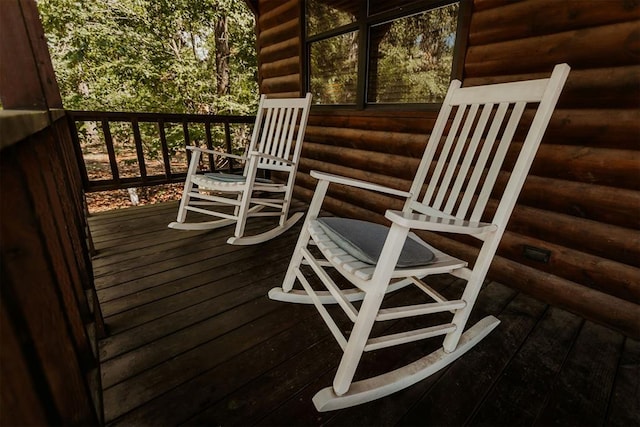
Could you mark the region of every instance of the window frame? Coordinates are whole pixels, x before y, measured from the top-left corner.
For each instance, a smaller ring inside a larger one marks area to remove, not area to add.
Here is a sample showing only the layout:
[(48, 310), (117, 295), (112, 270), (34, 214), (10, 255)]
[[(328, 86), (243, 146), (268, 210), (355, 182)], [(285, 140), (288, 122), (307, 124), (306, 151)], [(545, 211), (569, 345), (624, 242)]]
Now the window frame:
[(358, 68), (355, 104), (313, 104), (313, 109), (344, 109), (359, 110), (370, 109), (383, 110), (388, 109), (399, 110), (438, 110), (441, 103), (367, 103), (367, 93), (369, 74), (370, 42), (370, 29), (374, 26), (459, 2), (459, 11), (450, 80), (463, 78), (464, 59), (466, 51), (472, 8), (472, 0), (418, 0), (406, 6), (368, 16), (368, 0), (362, 0), (356, 21), (351, 23), (309, 36), (307, 32), (306, 11), (307, 1), (303, 0), (301, 9), (302, 59), (302, 72), (304, 92), (310, 91), (310, 84), (311, 44), (354, 31), (358, 31)]

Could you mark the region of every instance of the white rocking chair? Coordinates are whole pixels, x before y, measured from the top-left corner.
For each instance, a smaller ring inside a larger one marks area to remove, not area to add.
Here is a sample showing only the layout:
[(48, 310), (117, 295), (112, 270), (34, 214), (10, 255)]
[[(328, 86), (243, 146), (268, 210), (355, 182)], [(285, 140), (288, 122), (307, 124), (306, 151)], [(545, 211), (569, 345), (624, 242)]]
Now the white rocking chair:
[[(278, 236), (290, 228), (304, 215), (301, 211), (289, 216), (292, 193), (311, 102), (311, 94), (307, 94), (305, 98), (268, 98), (262, 94), (250, 143), (244, 156), (240, 156), (191, 146), (187, 147), (192, 153), (176, 221), (169, 224), (170, 228), (185, 230), (198, 230), (215, 229), (236, 223), (234, 236), (229, 238), (227, 242), (231, 244), (246, 245), (260, 243)], [(198, 167), (202, 153), (231, 158), (246, 162), (242, 175), (219, 173), (198, 174)], [(268, 231), (250, 236), (245, 236), (245, 227), (248, 217), (279, 217), (278, 225)], [(285, 182), (279, 183), (258, 177), (259, 170), (280, 172), (286, 174)], [(186, 222), (188, 210), (220, 218), (216, 220), (203, 222)], [(281, 197), (257, 197), (256, 192), (276, 194)], [(233, 212), (225, 211), (224, 207), (233, 207)], [(261, 212), (266, 207), (273, 209)]]
[[(359, 404), (383, 397), (412, 385), (451, 363), (475, 345), (498, 325), (499, 320), (490, 315), (465, 331), (466, 324), (569, 72), (569, 65), (556, 65), (551, 78), (464, 88), (459, 81), (452, 81), (411, 188), (407, 192), (312, 170), (312, 175), (319, 180), (302, 230), (282, 286), (268, 292), (271, 299), (315, 305), (344, 352), (331, 386), (320, 391), (312, 398), (318, 411), (334, 410)], [(387, 210), (385, 216), (391, 223), (391, 227), (343, 218), (317, 218), (329, 185), (334, 183), (404, 197), (406, 201), (401, 211)], [(402, 344), (436, 336), (444, 336), (442, 348), (406, 366), (369, 379), (352, 382), (363, 352)], [(410, 230), (465, 234), (480, 239), (482, 245), (473, 268), (467, 268), (467, 262), (446, 254), (423, 241)], [(433, 314), (450, 317), (446, 323), (391, 335), (370, 337), (374, 322)], [(447, 273), (467, 281), (460, 299), (447, 300), (423, 281), (428, 275)], [(391, 308), (380, 308), (385, 294), (410, 284), (415, 285), (426, 294), (427, 303)], [(494, 186), (507, 152), (518, 155), (504, 192), (497, 196), (497, 208), (491, 219), (486, 203), (495, 196)], [(338, 303), (354, 325), (349, 337), (345, 337), (323, 304)], [(539, 104), (524, 139), (512, 142), (528, 103)], [(333, 268), (352, 284), (353, 288), (345, 290), (338, 286), (327, 271)], [(329, 291), (316, 291), (303, 272), (315, 275)], [(304, 290), (292, 289), (297, 278)], [(363, 300), (358, 310), (351, 302)], [(426, 182), (425, 195), (419, 197)], [(481, 222), (488, 216), (490, 222)]]

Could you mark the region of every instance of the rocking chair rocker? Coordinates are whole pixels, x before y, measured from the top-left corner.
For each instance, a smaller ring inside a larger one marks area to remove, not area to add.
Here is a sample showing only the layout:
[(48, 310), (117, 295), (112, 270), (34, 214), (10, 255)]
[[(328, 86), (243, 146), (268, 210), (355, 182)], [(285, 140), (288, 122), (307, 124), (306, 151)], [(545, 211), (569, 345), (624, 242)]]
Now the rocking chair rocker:
[[(569, 65), (561, 64), (555, 67), (550, 78), (463, 88), (460, 81), (452, 81), (409, 192), (312, 170), (311, 175), (319, 180), (282, 286), (268, 292), (271, 299), (290, 302), (314, 303), (344, 352), (332, 385), (318, 392), (312, 400), (319, 412), (352, 406), (377, 399), (411, 386), (451, 363), (479, 342), (498, 325), (499, 320), (492, 316), (486, 317), (465, 331), (466, 324), (570, 70)], [(391, 223), (390, 227), (344, 218), (318, 217), (329, 184), (340, 184), (406, 198), (402, 211), (387, 210), (385, 216)], [(352, 382), (363, 352), (402, 344), (437, 336), (445, 336), (441, 348), (406, 366), (369, 379)], [(472, 269), (465, 261), (446, 254), (423, 241), (410, 230), (455, 233), (472, 236), (482, 241), (481, 248)], [(434, 314), (451, 317), (446, 323), (391, 335), (370, 337), (374, 322)], [(423, 281), (428, 275), (448, 273), (467, 282), (460, 299), (447, 300)], [(411, 284), (415, 285), (425, 293), (430, 302), (393, 308), (380, 308), (385, 294)], [(337, 303), (355, 325), (346, 338), (323, 304)], [(501, 196), (494, 186), (508, 152), (516, 160)], [(521, 133), (526, 124), (520, 122), (526, 106), (531, 103), (538, 104), (532, 123)], [(351, 283), (352, 288), (346, 290), (338, 286), (329, 273), (332, 268)], [(320, 291), (313, 288), (307, 274), (314, 274), (329, 291)], [(516, 131), (525, 138), (512, 143)], [(490, 199), (494, 199), (495, 213), (487, 206)], [(297, 278), (303, 289), (293, 289)], [(358, 308), (351, 302), (363, 300)]]
[[(268, 98), (262, 94), (250, 143), (244, 156), (240, 156), (191, 146), (187, 147), (192, 153), (176, 221), (169, 224), (170, 228), (186, 230), (198, 230), (215, 229), (236, 223), (234, 236), (226, 241), (231, 244), (246, 245), (260, 243), (278, 236), (290, 228), (303, 216), (303, 212), (298, 212), (289, 217), (289, 213), (294, 183), (311, 101), (311, 93), (304, 98)], [(246, 161), (242, 175), (219, 173), (197, 174), (200, 158), (203, 153)], [(261, 216), (279, 217), (278, 225), (268, 231), (252, 236), (245, 236), (245, 226), (248, 218)], [(285, 174), (286, 178), (283, 183), (277, 183), (268, 179), (258, 178), (258, 171), (275, 171)], [(203, 222), (186, 222), (188, 210), (220, 218), (216, 220)], [(276, 194), (281, 197), (257, 197), (256, 192)], [(225, 212), (224, 207), (233, 207), (233, 213)], [(268, 211), (260, 212), (266, 207), (273, 208)], [(203, 208), (210, 205), (214, 208)]]

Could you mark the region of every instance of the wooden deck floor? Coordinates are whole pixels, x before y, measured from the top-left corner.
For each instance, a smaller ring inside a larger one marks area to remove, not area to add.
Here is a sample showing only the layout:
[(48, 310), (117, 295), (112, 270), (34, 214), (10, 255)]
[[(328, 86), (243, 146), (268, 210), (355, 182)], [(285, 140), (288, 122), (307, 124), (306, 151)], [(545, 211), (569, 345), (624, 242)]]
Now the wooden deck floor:
[[(249, 248), (225, 245), (230, 229), (202, 232), (175, 231), (166, 227), (176, 214), (177, 204), (171, 203), (92, 215), (90, 225), (98, 254), (93, 261), (98, 292), (110, 336), (100, 343), (106, 421), (112, 425), (416, 425), (601, 425), (640, 426), (640, 343), (494, 282), (485, 285), (473, 315), (495, 314), (502, 322), (496, 330), (461, 359), (435, 375), (403, 391), (372, 403), (334, 412), (316, 413), (310, 399), (320, 388), (330, 385), (340, 356), (339, 349), (313, 307), (274, 302), (265, 296), (271, 287), (280, 285), (300, 227), (267, 243)], [(425, 341), (367, 354), (357, 376), (366, 376), (415, 359), (437, 343)], [(434, 286), (447, 296), (455, 292), (460, 283), (447, 277), (438, 277)], [(411, 301), (415, 294), (407, 288), (392, 296), (396, 303)], [(402, 321), (384, 326), (392, 330), (402, 327)]]

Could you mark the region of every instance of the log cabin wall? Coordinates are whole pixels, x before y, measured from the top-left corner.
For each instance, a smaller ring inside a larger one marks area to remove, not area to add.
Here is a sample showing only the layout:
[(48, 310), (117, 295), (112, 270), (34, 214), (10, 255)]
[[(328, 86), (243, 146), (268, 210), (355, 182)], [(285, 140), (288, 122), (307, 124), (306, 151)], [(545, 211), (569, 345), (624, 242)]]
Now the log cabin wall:
[(102, 425), (101, 381), (97, 341), (105, 332), (94, 286), (87, 241), (81, 181), (71, 137), (44, 37), (35, 2), (31, 0), (6, 0), (0, 4), (0, 99), (5, 110), (0, 112), (0, 254), (0, 425)]
[[(640, 337), (640, 48), (640, 2), (633, 0), (581, 0), (474, 0), (464, 66), (464, 86), (548, 76), (556, 63), (566, 62), (573, 68), (490, 272), (491, 278), (633, 336)], [(407, 190), (436, 116), (436, 112), (397, 110), (332, 110), (312, 108), (296, 184), (296, 196), (309, 201), (315, 184), (308, 171), (316, 169), (367, 180)], [(258, 1), (258, 50), (262, 93), (297, 96), (303, 90), (301, 53), (303, 3), (296, 0)], [(335, 213), (381, 221), (385, 207), (400, 208), (401, 202), (368, 192), (335, 188), (325, 207)], [(428, 235), (428, 239), (460, 257), (469, 259), (476, 251), (469, 243), (444, 236)], [(535, 261), (524, 255), (527, 246), (551, 252), (548, 262)]]
[(300, 96), (301, 82), (301, 4), (299, 0), (260, 0), (258, 4), (257, 29), (257, 44), (259, 75), (259, 83), (262, 93), (271, 94), (275, 96)]

